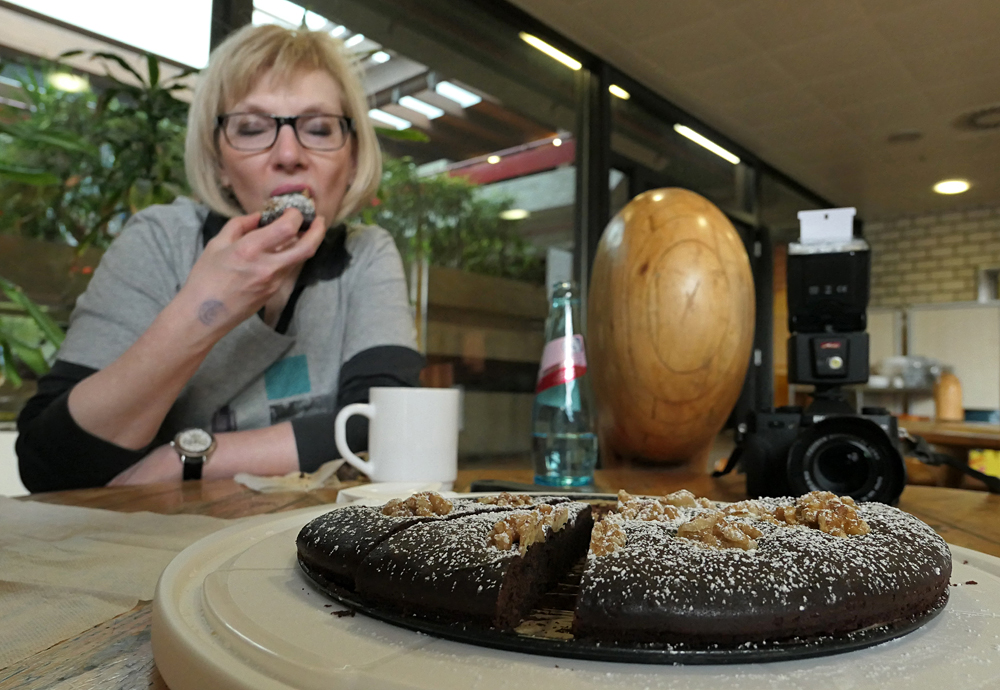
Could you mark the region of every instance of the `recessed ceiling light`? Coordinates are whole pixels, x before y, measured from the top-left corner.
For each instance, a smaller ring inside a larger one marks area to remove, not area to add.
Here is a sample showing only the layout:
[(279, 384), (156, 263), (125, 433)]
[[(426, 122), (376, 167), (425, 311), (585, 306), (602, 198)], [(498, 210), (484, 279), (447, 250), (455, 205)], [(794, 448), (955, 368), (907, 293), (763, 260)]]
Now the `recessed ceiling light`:
[(490, 164), (496, 164), (500, 162), (501, 158), (500, 156), (496, 155), (492, 155), (487, 158), (487, 162)]
[(947, 195), (959, 194), (967, 191), (970, 187), (970, 183), (962, 179), (951, 179), (941, 181), (933, 186), (933, 190), (937, 193)]
[(386, 112), (379, 109), (371, 109), (368, 113), (369, 117), (382, 123), (398, 130), (406, 129), (412, 126), (411, 122)]
[(358, 45), (364, 41), (366, 37), (362, 34), (358, 33), (352, 36), (344, 42), (344, 46), (348, 48), (352, 48)]
[(519, 37), (528, 44), (575, 71), (581, 69), (582, 63), (540, 39), (530, 34), (524, 32), (520, 32)]
[(740, 158), (734, 154), (723, 148), (702, 135), (683, 125), (675, 124), (674, 129), (676, 132), (700, 145), (731, 163), (735, 165), (740, 163)]
[(346, 27), (342, 25), (337, 25), (329, 31), (330, 35), (335, 38), (339, 38), (344, 35), (347, 31)]
[(444, 110), (411, 96), (406, 95), (399, 98), (399, 105), (424, 115), (429, 119), (434, 119), (440, 117), (445, 114)]
[(619, 86), (615, 84), (611, 84), (608, 89), (611, 94), (623, 100), (628, 100), (630, 97), (630, 93)]
[(506, 220), (522, 220), (528, 218), (530, 215), (530, 211), (523, 209), (509, 209), (501, 212), (499, 215), (500, 218)]
[(371, 60), (378, 64), (382, 64), (390, 60), (391, 56), (387, 52), (383, 51), (377, 51), (371, 55)]
[(57, 72), (49, 75), (48, 80), (51, 85), (60, 90), (67, 92), (75, 93), (85, 91), (88, 87), (88, 81), (84, 78), (80, 76), (64, 72)]
[(552, 140), (552, 145), (557, 147), (562, 145), (562, 139), (558, 137), (557, 137)]
[(435, 84), (435, 92), (444, 97), (456, 102), (463, 107), (467, 108), (478, 104), (483, 98), (469, 91), (447, 81), (442, 81)]

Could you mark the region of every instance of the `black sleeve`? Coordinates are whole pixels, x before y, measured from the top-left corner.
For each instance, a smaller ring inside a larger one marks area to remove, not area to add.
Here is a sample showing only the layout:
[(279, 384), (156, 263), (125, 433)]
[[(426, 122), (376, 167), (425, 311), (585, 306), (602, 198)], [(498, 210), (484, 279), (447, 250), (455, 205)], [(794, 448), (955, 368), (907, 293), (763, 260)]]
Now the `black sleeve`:
[(22, 483), (32, 492), (55, 491), (100, 486), (104, 485), (122, 471), (144, 457), (149, 449), (132, 450), (123, 448), (93, 435), (79, 427), (68, 411), (68, 396), (72, 387), (98, 370), (57, 359), (51, 371), (39, 380), (37, 393), (26, 403), (18, 418), (18, 433), (16, 449)]
[[(339, 377), (337, 404), (337, 412), (348, 404), (369, 401), (369, 388), (374, 387), (414, 387), (419, 385), (419, 374), (424, 365), (424, 357), (413, 349), (401, 346), (378, 346), (359, 352), (342, 366)], [(325, 413), (292, 419), (292, 424), (298, 452), (300, 469), (304, 472), (313, 472), (324, 462), (340, 457), (336, 447), (334, 429), (335, 413)], [(348, 421), (346, 429), (348, 446), (355, 452), (366, 450), (368, 443), (368, 419), (356, 414)]]

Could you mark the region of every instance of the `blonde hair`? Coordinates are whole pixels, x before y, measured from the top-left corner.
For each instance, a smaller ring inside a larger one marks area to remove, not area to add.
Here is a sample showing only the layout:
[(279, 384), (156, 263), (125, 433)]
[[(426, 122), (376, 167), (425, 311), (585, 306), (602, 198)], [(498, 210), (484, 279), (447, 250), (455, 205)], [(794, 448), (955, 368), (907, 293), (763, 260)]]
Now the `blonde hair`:
[(381, 181), (382, 167), (381, 153), (374, 129), (367, 114), (367, 99), (359, 78), (340, 41), (323, 32), (286, 29), (275, 25), (255, 26), (248, 25), (235, 32), (213, 51), (209, 65), (200, 76), (189, 113), (185, 152), (185, 165), (189, 182), (196, 196), (215, 211), (227, 216), (244, 214), (230, 191), (223, 187), (220, 176), (221, 164), (217, 139), (216, 118), (254, 89), (261, 78), (287, 79), (297, 73), (318, 70), (327, 72), (341, 88), (343, 113), (354, 120), (356, 169), (354, 178), (342, 201), (335, 223), (356, 212), (373, 197)]

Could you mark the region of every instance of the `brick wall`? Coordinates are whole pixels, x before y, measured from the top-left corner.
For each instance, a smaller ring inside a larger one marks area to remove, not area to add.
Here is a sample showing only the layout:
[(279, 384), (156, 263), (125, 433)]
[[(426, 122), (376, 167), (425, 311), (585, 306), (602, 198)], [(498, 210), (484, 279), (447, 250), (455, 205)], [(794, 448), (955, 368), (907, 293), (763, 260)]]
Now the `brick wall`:
[(890, 221), (865, 223), (865, 235), (872, 248), (871, 306), (902, 306), (917, 304), (976, 300), (978, 293), (978, 268), (983, 267), (1000, 267), (1000, 207), (943, 214), (902, 218)]

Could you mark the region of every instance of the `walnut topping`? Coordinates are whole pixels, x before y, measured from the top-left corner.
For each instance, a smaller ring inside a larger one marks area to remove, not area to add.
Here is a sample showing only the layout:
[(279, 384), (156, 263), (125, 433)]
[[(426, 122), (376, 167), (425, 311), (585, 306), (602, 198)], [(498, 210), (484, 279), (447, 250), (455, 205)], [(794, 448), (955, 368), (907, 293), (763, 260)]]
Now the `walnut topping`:
[(451, 502), (436, 492), (421, 492), (404, 499), (392, 499), (384, 505), (381, 512), (386, 516), (397, 517), (430, 516), (440, 516), (449, 514), (453, 507)]
[(565, 506), (542, 505), (529, 512), (519, 512), (510, 515), (496, 523), (488, 539), (488, 543), (503, 551), (511, 550), (515, 545), (519, 547), (519, 552), (522, 557), (531, 544), (544, 542), (546, 538), (546, 526), (553, 532), (559, 532), (569, 520), (569, 508)]
[(762, 535), (761, 531), (754, 527), (731, 519), (718, 511), (713, 511), (701, 515), (679, 526), (677, 533), (677, 537), (695, 540), (715, 548), (739, 548), (745, 550), (755, 549), (757, 545), (756, 539)]
[(773, 524), (777, 524), (774, 510), (761, 502), (753, 500), (747, 500), (731, 504), (722, 508), (722, 513), (728, 516), (749, 517), (768, 522)]
[(850, 535), (863, 535), (869, 532), (869, 525), (858, 515), (856, 502), (849, 496), (839, 497), (830, 492), (815, 491), (799, 497), (793, 506), (778, 506), (775, 512), (775, 518), (790, 525), (800, 524), (839, 537), (846, 537)]
[(644, 499), (629, 494), (623, 490), (619, 490), (617, 512), (625, 518), (648, 521), (662, 521), (674, 519), (680, 515), (680, 511), (672, 505), (663, 502), (659, 499)]
[(624, 546), (626, 542), (626, 536), (619, 518), (613, 514), (609, 514), (599, 521), (595, 523), (591, 533), (590, 552), (599, 557), (609, 555), (619, 548)]
[(713, 503), (709, 500), (705, 498), (696, 498), (693, 493), (687, 490), (680, 490), (664, 496), (659, 499), (663, 504), (679, 507), (702, 507), (709, 508), (713, 507)]
[(515, 494), (503, 492), (498, 495), (483, 497), (477, 500), (479, 503), (508, 507), (532, 506), (533, 502), (532, 496), (525, 494)]

